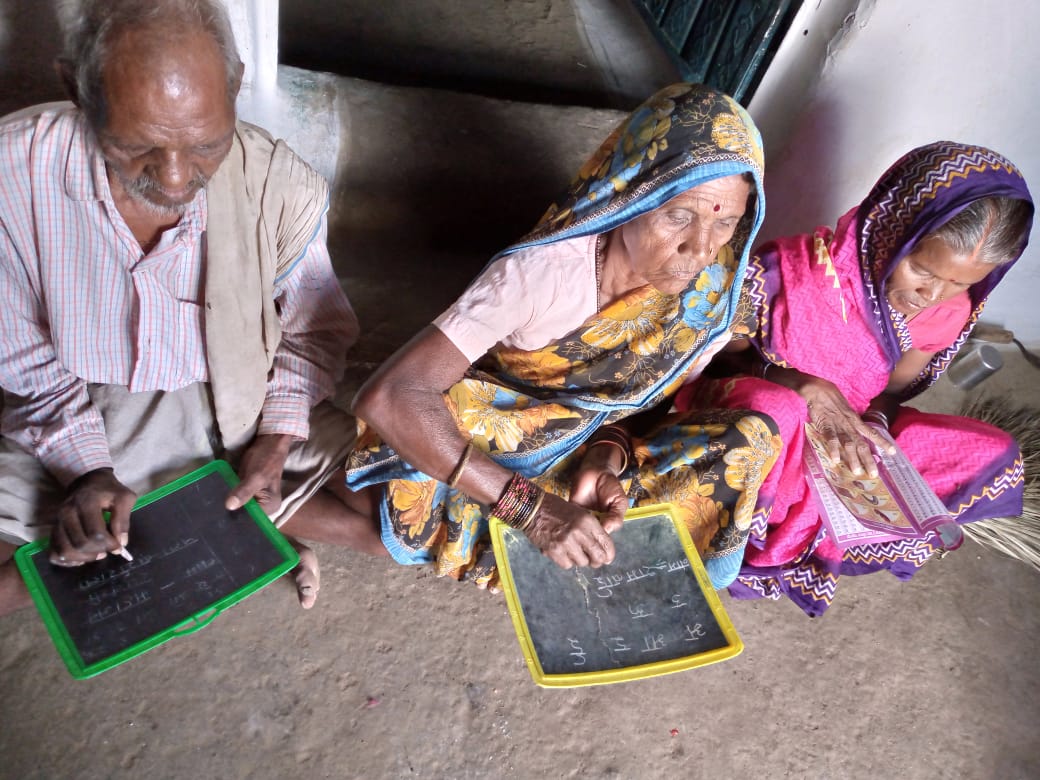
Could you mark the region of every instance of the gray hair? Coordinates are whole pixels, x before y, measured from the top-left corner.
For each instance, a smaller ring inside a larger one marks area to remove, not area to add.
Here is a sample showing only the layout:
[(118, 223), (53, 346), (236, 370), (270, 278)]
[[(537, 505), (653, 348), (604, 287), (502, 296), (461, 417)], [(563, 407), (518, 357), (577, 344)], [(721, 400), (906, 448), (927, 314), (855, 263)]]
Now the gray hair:
[(237, 92), (241, 65), (231, 25), (225, 8), (220, 0), (79, 0), (66, 9), (66, 36), (64, 53), (61, 59), (72, 75), (79, 105), (95, 129), (105, 126), (106, 114), (103, 75), (112, 44), (122, 31), (144, 29), (178, 35), (188, 32), (202, 31), (210, 34), (220, 50), (225, 66), (229, 102), (233, 101)]
[(967, 255), (976, 254), (978, 260), (995, 265), (1002, 265), (1015, 259), (1021, 252), (1026, 240), (1033, 208), (1028, 201), (1014, 198), (993, 196), (974, 201), (926, 237), (940, 240), (957, 254)]

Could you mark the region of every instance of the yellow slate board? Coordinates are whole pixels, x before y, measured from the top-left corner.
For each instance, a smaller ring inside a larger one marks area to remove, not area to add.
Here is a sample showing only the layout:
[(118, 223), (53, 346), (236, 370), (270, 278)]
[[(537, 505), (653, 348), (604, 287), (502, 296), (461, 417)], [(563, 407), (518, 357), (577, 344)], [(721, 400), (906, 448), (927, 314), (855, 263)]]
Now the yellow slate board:
[(600, 568), (583, 567), (563, 570), (537, 550), (523, 534), (493, 517), (489, 525), (504, 592), (525, 660), (535, 682), (542, 687), (570, 687), (628, 681), (689, 669), (731, 658), (742, 652), (743, 645), (716, 594), (687, 531), (669, 503), (628, 510), (623, 527), (612, 535), (616, 550), (615, 561)]

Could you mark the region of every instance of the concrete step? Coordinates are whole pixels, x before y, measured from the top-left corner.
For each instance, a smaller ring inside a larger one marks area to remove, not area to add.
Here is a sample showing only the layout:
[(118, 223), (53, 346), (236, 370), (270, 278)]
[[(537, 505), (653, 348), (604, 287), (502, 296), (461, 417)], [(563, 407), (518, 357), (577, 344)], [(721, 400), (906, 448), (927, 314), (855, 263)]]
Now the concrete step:
[(395, 86), (282, 66), (279, 70), (279, 95), (272, 105), (242, 104), (241, 115), (283, 137), (328, 178), (333, 186), (328, 238), (335, 268), (361, 320), (363, 336), (352, 357), (363, 364), (380, 361), (443, 310), (496, 252), (527, 232), (626, 112), (614, 110), (525, 103), (434, 89)]

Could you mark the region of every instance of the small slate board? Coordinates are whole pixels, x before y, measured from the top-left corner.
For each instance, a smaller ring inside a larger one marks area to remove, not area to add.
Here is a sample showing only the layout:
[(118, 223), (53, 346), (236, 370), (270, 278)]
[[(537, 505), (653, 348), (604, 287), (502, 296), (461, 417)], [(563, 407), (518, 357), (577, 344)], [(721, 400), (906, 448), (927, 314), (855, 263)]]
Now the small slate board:
[(132, 510), (128, 550), (133, 554), (133, 562), (111, 554), (104, 560), (72, 568), (54, 566), (48, 561), (49, 539), (18, 548), (15, 561), (58, 650), (73, 676), (82, 680), (107, 670), (180, 634), (190, 633), (209, 623), (217, 614), (278, 578), (298, 564), (299, 556), (253, 500), (240, 510), (230, 511), (223, 506), (230, 488), (239, 481), (226, 461), (217, 460), (139, 499)]
[(564, 570), (540, 553), (523, 534), (492, 517), (491, 533), (503, 587), (523, 653), (535, 682), (543, 687), (564, 687), (619, 682), (679, 671), (731, 658), (744, 648), (707, 576), (685, 526), (677, 520), (669, 504), (629, 509), (623, 527), (612, 535), (616, 551), (615, 561), (599, 568), (582, 567)]

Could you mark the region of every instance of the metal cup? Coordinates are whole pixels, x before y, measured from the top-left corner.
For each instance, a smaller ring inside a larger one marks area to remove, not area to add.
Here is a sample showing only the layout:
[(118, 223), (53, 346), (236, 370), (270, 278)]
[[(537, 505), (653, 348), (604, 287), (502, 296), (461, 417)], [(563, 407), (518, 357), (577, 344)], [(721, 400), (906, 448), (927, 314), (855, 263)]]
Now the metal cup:
[(998, 350), (989, 344), (975, 344), (964, 349), (954, 358), (946, 372), (951, 382), (962, 390), (969, 390), (1000, 369), (1003, 365), (1003, 361)]

